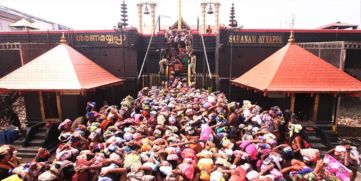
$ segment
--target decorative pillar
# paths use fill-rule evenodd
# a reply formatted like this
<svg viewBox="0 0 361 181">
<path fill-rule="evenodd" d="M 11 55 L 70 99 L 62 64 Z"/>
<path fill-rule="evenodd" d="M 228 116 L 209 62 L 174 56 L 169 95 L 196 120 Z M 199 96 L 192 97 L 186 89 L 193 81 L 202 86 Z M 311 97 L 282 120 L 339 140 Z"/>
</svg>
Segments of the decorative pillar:
<svg viewBox="0 0 361 181">
<path fill-rule="evenodd" d="M 314 102 L 313 113 L 312 121 L 316 122 L 317 120 L 318 112 L 319 104 L 319 100 L 320 94 L 316 94 L 314 98 Z"/>
<path fill-rule="evenodd" d="M 201 13 L 202 19 L 202 32 L 203 34 L 206 33 L 206 5 L 208 4 L 204 3 L 201 3 L 201 11 L 202 15 Z"/>
<path fill-rule="evenodd" d="M 155 25 L 156 27 L 155 18 L 155 10 L 156 4 L 154 3 L 150 3 L 151 10 L 151 14 L 152 28 L 152 32 L 154 32 L 156 28 Z"/>
<path fill-rule="evenodd" d="M 295 112 L 295 93 L 291 93 L 291 104 L 290 108 L 291 112 Z"/>
<path fill-rule="evenodd" d="M 334 106 L 333 119 L 333 123 L 332 130 L 333 132 L 337 132 L 337 119 L 339 110 L 341 98 L 338 93 L 337 95 L 336 93 L 336 96 Z"/>
<path fill-rule="evenodd" d="M 217 3 L 214 3 L 215 13 L 215 23 L 217 34 L 219 31 L 219 9 L 221 4 L 219 2 L 215 2 Z"/>
<path fill-rule="evenodd" d="M 42 93 L 43 92 L 39 91 L 39 98 L 40 110 L 42 121 L 45 121 L 45 114 L 44 103 Z"/>
<path fill-rule="evenodd" d="M 62 111 L 61 104 L 60 93 L 58 92 L 56 92 L 56 97 L 57 109 L 58 113 L 58 117 L 62 122 L 63 117 L 62 119 Z"/>
<path fill-rule="evenodd" d="M 178 12 L 179 10 L 178 15 L 178 31 L 181 31 L 182 29 L 182 0 L 179 0 L 178 3 Z"/>
<path fill-rule="evenodd" d="M 139 33 L 143 33 L 142 28 L 142 10 L 143 6 L 140 2 L 138 5 L 137 3 L 138 13 L 138 29 Z"/>
</svg>

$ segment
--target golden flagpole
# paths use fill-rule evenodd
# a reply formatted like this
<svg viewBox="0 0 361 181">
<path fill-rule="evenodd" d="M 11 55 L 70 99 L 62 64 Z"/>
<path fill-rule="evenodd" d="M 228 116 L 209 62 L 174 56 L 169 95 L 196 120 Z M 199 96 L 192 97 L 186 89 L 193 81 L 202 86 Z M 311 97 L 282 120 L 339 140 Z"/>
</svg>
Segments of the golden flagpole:
<svg viewBox="0 0 361 181">
<path fill-rule="evenodd" d="M 191 73 L 190 62 L 188 62 L 188 68 L 187 66 L 188 76 L 188 86 L 191 86 Z"/>
<path fill-rule="evenodd" d="M 179 0 L 178 3 L 178 12 L 179 10 L 178 19 L 178 31 L 181 31 L 182 29 L 182 11 L 181 13 L 182 9 L 182 0 Z"/>
</svg>

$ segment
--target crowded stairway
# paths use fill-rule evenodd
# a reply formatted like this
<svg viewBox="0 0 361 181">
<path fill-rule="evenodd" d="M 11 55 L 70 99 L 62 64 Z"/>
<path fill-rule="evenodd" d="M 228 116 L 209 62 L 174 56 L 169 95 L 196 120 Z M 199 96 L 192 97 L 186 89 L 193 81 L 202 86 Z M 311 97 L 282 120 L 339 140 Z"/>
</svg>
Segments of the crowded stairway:
<svg viewBox="0 0 361 181">
<path fill-rule="evenodd" d="M 181 31 L 178 31 L 174 28 L 169 27 L 168 31 L 165 32 L 165 40 L 164 47 L 165 51 L 163 56 L 159 63 L 159 72 L 161 75 L 165 75 L 165 79 L 169 79 L 169 76 L 177 76 L 183 79 L 188 79 L 189 84 L 191 81 L 190 79 L 195 76 L 196 72 L 196 56 L 194 52 L 192 52 L 192 36 L 189 30 L 185 29 Z"/>
</svg>

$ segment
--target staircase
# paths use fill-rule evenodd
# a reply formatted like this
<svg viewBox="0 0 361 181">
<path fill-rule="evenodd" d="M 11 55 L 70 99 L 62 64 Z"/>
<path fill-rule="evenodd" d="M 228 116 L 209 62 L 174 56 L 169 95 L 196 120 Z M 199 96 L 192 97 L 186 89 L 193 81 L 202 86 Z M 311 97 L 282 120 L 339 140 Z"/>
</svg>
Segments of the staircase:
<svg viewBox="0 0 361 181">
<path fill-rule="evenodd" d="M 337 133 L 332 132 L 332 124 L 326 123 L 318 123 L 312 126 L 305 126 L 307 138 L 312 148 L 319 149 L 321 154 L 322 155 L 323 155 L 329 150 L 335 146 L 337 145 L 338 137 Z"/>
<path fill-rule="evenodd" d="M 332 130 L 333 126 L 332 124 L 328 123 L 323 123 L 321 122 L 315 125 L 315 126 L 323 132 L 326 136 L 327 137 L 326 140 L 331 148 L 336 146 L 337 144 L 338 146 L 338 134 Z"/>
<path fill-rule="evenodd" d="M 32 126 L 27 129 L 26 136 L 19 139 L 14 142 L 13 144 L 16 148 L 18 152 L 17 156 L 22 158 L 24 162 L 25 161 L 31 161 L 36 155 L 38 151 L 38 149 L 42 147 L 47 149 L 50 153 L 52 153 L 57 149 L 58 143 L 57 139 L 59 135 L 59 131 L 57 131 L 57 125 L 53 125 L 49 127 L 50 128 L 45 127 L 45 123 L 41 122 L 43 123 L 32 124 L 34 125 Z"/>
</svg>

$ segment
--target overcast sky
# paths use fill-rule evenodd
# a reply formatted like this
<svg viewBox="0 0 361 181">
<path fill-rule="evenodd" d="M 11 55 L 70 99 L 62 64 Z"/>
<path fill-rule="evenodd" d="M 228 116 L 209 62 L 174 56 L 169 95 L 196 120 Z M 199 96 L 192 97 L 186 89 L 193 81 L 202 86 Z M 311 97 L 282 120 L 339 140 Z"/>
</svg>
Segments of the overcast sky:
<svg viewBox="0 0 361 181">
<path fill-rule="evenodd" d="M 230 7 L 233 1 L 235 3 L 236 11 L 236 18 L 239 25 L 243 25 L 246 28 L 289 28 L 292 17 L 295 19 L 295 28 L 300 29 L 310 29 L 315 28 L 338 21 L 360 25 L 360 16 L 361 0 L 218 0 L 221 4 L 220 15 L 221 24 L 228 24 Z M 29 14 L 35 16 L 79 30 L 85 30 L 89 29 L 94 30 L 111 29 L 116 25 L 120 18 L 120 5 L 123 0 L 0 0 L 0 4 Z M 173 24 L 176 20 L 178 15 L 178 0 L 154 0 L 157 4 L 156 13 L 169 16 L 172 18 L 162 18 L 161 23 L 163 25 Z M 197 25 L 197 16 L 200 16 L 200 4 L 203 0 L 183 0 L 183 17 L 188 24 Z M 137 26 L 137 13 L 136 4 L 141 0 L 125 0 L 128 5 L 129 24 L 135 27 Z M 214 15 L 207 15 L 207 24 L 214 24 Z M 144 16 L 143 22 L 146 26 L 150 26 L 150 16 Z"/>
</svg>

